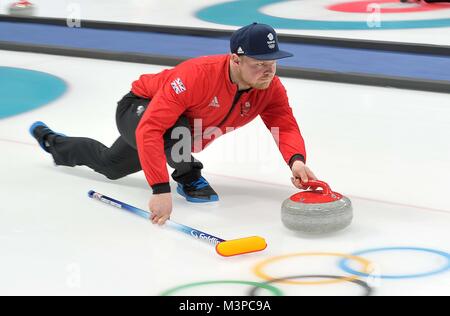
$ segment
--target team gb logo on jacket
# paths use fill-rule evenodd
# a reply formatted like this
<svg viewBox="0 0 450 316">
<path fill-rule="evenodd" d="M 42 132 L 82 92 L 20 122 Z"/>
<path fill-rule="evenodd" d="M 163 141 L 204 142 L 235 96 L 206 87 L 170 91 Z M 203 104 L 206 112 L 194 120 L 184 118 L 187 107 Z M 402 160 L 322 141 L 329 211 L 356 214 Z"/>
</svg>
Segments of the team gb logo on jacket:
<svg viewBox="0 0 450 316">
<path fill-rule="evenodd" d="M 179 94 L 185 91 L 186 91 L 186 89 L 183 83 L 180 78 L 176 78 L 171 84 L 172 87 L 176 94 Z"/>
</svg>

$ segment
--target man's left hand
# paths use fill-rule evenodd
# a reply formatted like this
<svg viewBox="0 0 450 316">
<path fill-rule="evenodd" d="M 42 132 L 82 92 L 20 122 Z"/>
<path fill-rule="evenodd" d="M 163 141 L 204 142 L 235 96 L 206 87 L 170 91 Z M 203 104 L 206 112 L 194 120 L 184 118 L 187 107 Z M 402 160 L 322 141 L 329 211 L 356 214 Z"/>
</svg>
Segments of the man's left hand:
<svg viewBox="0 0 450 316">
<path fill-rule="evenodd" d="M 316 176 L 314 174 L 302 161 L 298 160 L 293 163 L 292 168 L 292 172 L 293 176 L 291 180 L 294 186 L 300 189 L 307 190 L 309 186 L 306 186 L 302 185 L 310 180 L 317 180 Z"/>
</svg>

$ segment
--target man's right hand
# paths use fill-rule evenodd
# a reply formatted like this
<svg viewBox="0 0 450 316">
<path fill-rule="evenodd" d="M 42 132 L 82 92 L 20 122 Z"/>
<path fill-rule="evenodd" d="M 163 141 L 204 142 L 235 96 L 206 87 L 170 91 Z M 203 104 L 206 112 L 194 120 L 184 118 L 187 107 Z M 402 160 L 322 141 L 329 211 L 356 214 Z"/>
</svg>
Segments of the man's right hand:
<svg viewBox="0 0 450 316">
<path fill-rule="evenodd" d="M 152 196 L 149 202 L 149 209 L 152 214 L 150 218 L 153 224 L 163 225 L 170 217 L 172 210 L 172 197 L 171 193 L 163 193 L 161 194 L 156 194 Z"/>
</svg>

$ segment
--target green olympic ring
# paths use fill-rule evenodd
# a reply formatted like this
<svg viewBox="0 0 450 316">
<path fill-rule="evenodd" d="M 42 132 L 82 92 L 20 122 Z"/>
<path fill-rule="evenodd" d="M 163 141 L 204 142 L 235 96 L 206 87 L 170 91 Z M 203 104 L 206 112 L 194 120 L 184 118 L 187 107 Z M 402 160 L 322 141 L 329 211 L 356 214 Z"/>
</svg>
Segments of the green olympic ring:
<svg viewBox="0 0 450 316">
<path fill-rule="evenodd" d="M 191 283 L 186 284 L 169 289 L 160 294 L 162 296 L 169 296 L 181 290 L 201 286 L 217 284 L 231 284 L 248 285 L 254 287 L 265 289 L 272 293 L 275 296 L 283 296 L 282 291 L 275 287 L 265 283 L 254 282 L 250 281 L 228 280 L 219 280 L 215 281 L 210 281 Z"/>
</svg>

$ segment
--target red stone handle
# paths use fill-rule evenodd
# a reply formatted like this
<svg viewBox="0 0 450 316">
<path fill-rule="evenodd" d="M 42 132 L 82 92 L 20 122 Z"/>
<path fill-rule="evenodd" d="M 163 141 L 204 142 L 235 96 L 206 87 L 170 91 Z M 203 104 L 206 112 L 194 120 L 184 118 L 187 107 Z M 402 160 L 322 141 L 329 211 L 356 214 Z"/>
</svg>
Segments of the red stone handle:
<svg viewBox="0 0 450 316">
<path fill-rule="evenodd" d="M 332 191 L 329 185 L 326 183 L 322 181 L 316 180 L 309 180 L 308 182 L 304 183 L 302 181 L 302 185 L 304 186 L 308 186 L 314 189 L 315 190 L 318 188 L 322 188 L 323 192 L 323 194 L 328 195 L 329 195 L 333 192 Z"/>
</svg>

